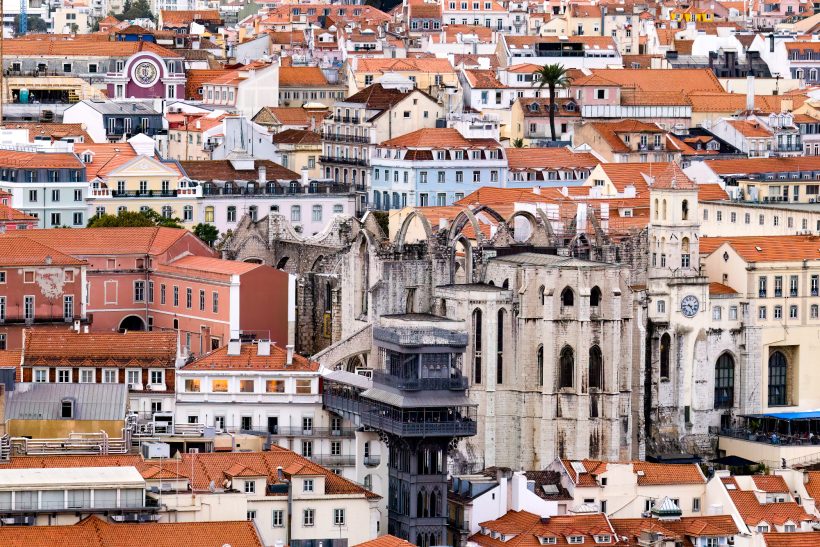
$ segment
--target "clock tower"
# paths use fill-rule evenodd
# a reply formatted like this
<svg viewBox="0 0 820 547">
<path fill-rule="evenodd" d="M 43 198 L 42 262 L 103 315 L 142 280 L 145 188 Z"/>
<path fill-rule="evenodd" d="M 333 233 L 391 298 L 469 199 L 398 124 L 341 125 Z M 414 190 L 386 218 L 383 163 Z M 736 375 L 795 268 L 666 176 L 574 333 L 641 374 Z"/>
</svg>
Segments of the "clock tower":
<svg viewBox="0 0 820 547">
<path fill-rule="evenodd" d="M 645 416 L 646 449 L 650 455 L 690 450 L 682 440 L 692 432 L 694 357 L 696 342 L 702 339 L 709 327 L 709 280 L 700 274 L 699 249 L 700 211 L 698 205 L 698 187 L 675 163 L 652 166 L 652 173 L 645 173 L 649 185 L 650 217 L 648 234 L 647 319 L 647 358 L 644 371 L 645 396 L 650 400 L 649 411 Z"/>
</svg>

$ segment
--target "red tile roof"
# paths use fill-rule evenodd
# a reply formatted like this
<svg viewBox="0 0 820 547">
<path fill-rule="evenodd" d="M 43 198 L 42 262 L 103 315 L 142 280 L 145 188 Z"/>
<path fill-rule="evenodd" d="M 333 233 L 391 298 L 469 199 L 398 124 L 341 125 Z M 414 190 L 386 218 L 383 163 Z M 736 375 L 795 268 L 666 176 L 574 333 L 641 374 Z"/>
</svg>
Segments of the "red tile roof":
<svg viewBox="0 0 820 547">
<path fill-rule="evenodd" d="M 0 224 L 19 222 L 29 222 L 36 225 L 37 221 L 37 218 L 7 205 L 0 203 Z"/>
<path fill-rule="evenodd" d="M 81 169 L 83 166 L 82 162 L 72 153 L 21 152 L 23 151 L 0 150 L 0 166 L 14 168 L 32 168 L 30 167 L 61 169 L 59 168 L 76 169 Z"/>
<path fill-rule="evenodd" d="M 732 127 L 741 135 L 748 138 L 769 138 L 773 136 L 773 132 L 761 123 L 756 121 L 742 120 L 728 120 L 726 123 Z"/>
<path fill-rule="evenodd" d="M 54 140 L 58 140 L 69 137 L 81 137 L 84 142 L 91 143 L 95 142 L 85 130 L 85 124 L 79 123 L 50 123 L 28 122 L 6 122 L 3 129 L 27 129 L 29 132 L 29 140 L 32 141 L 36 137 L 40 137 L 47 136 Z M 82 146 L 79 143 L 75 146 Z"/>
<path fill-rule="evenodd" d="M 439 148 L 459 149 L 472 148 L 499 148 L 500 144 L 497 140 L 486 138 L 465 138 L 456 128 L 423 128 L 383 142 L 378 146 L 393 148 Z"/>
<path fill-rule="evenodd" d="M 767 547 L 817 547 L 820 543 L 820 532 L 805 532 L 783 533 L 775 533 L 771 532 L 763 534 L 765 545 Z"/>
<path fill-rule="evenodd" d="M 65 254 L 45 245 L 27 238 L 1 238 L 0 243 L 0 266 L 4 267 L 17 266 L 83 266 L 86 262 Z"/>
<path fill-rule="evenodd" d="M 709 292 L 710 296 L 716 296 L 735 295 L 739 293 L 729 286 L 721 283 L 715 282 L 709 282 Z"/>
<path fill-rule="evenodd" d="M 187 230 L 161 227 L 142 227 L 140 228 L 57 228 L 8 232 L 0 236 L 0 241 L 4 238 L 27 238 L 56 249 L 63 253 L 77 257 L 100 255 L 105 256 L 132 255 L 161 255 L 182 238 L 188 237 L 191 242 L 189 249 L 200 254 L 214 254 L 210 249 Z"/>
<path fill-rule="evenodd" d="M 681 542 L 688 547 L 693 545 L 690 538 L 707 537 L 722 537 L 733 536 L 740 533 L 731 515 L 715 515 L 711 516 L 681 517 L 677 520 L 666 520 L 662 521 L 652 518 L 635 518 L 611 519 L 610 523 L 620 537 L 628 538 L 627 545 L 640 545 L 639 540 L 643 532 L 651 532 L 662 535 L 665 539 Z"/>
<path fill-rule="evenodd" d="M 87 40 L 54 40 L 6 39 L 4 43 L 4 53 L 12 57 L 24 57 L 28 56 L 43 57 L 57 57 L 64 58 L 89 56 L 90 57 L 129 57 L 139 52 L 149 52 L 154 53 L 164 58 L 182 58 L 178 53 L 153 43 L 144 41 L 113 41 Z"/>
<path fill-rule="evenodd" d="M 506 153 L 510 170 L 517 169 L 592 169 L 601 162 L 591 153 L 584 152 L 576 152 L 563 148 L 507 148 Z"/>
<path fill-rule="evenodd" d="M 447 59 L 435 58 L 364 58 L 359 60 L 355 72 L 359 73 L 392 72 L 408 72 L 445 73 L 454 73 L 453 67 Z"/>
<path fill-rule="evenodd" d="M 642 486 L 657 485 L 703 484 L 707 481 L 696 464 L 665 464 L 640 461 L 631 462 L 633 471 L 637 476 L 637 483 Z M 569 460 L 563 460 L 563 464 L 571 479 L 579 486 L 597 487 L 598 484 L 594 477 L 606 472 L 607 462 L 592 460 L 580 460 L 587 472 L 578 474 Z"/>
<path fill-rule="evenodd" d="M 767 493 L 789 493 L 790 489 L 782 476 L 778 475 L 752 475 L 752 479 L 757 489 Z"/>
<path fill-rule="evenodd" d="M 321 68 L 317 67 L 280 67 L 279 72 L 279 83 L 280 87 L 326 86 L 328 82 Z"/>
<path fill-rule="evenodd" d="M 155 473 L 160 468 L 191 480 L 195 491 L 208 491 L 212 480 L 218 486 L 222 484 L 225 472 L 239 464 L 255 472 L 259 476 L 267 477 L 268 484 L 281 484 L 277 469 L 281 466 L 287 475 L 298 474 L 310 474 L 324 476 L 326 480 L 326 493 L 331 495 L 344 494 L 363 495 L 369 499 L 378 499 L 379 496 L 289 450 L 273 445 L 269 451 L 261 452 L 242 452 L 182 454 L 180 461 L 173 460 L 160 462 L 153 460 L 145 460 L 139 455 L 71 456 L 25 456 L 15 457 L 3 467 L 10 468 L 39 468 L 133 466 L 145 476 L 146 473 Z"/>
<path fill-rule="evenodd" d="M 259 356 L 258 351 L 258 344 L 242 343 L 239 355 L 229 355 L 228 346 L 224 346 L 184 366 L 182 370 L 243 370 L 276 371 L 316 372 L 320 369 L 318 363 L 309 360 L 297 354 L 294 354 L 292 364 L 286 365 L 287 350 L 271 343 L 270 356 Z"/>
<path fill-rule="evenodd" d="M 356 547 L 415 547 L 415 545 L 407 541 L 392 535 L 388 534 L 372 540 L 358 544 Z"/>
<path fill-rule="evenodd" d="M 218 10 L 162 10 L 160 16 L 163 25 L 187 25 L 195 21 L 204 21 L 221 22 L 222 19 Z"/>
<path fill-rule="evenodd" d="M 769 173 L 811 171 L 820 170 L 820 156 L 800 156 L 798 157 L 758 158 L 722 160 L 708 160 L 703 163 L 719 175 L 743 175 Z"/>
<path fill-rule="evenodd" d="M 102 333 L 79 333 L 73 330 L 59 331 L 49 331 L 27 330 L 25 334 L 23 366 L 49 365 L 107 367 L 117 368 L 132 367 L 147 367 L 174 368 L 177 351 L 177 333 L 156 331 L 150 332 Z"/>
<path fill-rule="evenodd" d="M 0 543 L 6 547 L 54 547 L 61 546 L 82 547 L 143 547 L 147 545 L 154 547 L 176 547 L 187 545 L 217 547 L 221 545 L 230 545 L 234 547 L 263 547 L 253 522 L 247 521 L 193 522 L 181 523 L 111 523 L 92 515 L 73 525 L 59 526 L 0 526 Z"/>
<path fill-rule="evenodd" d="M 571 536 L 584 536 L 584 543 L 599 545 L 617 545 L 617 538 L 605 515 L 601 514 L 565 515 L 552 516 L 543 519 L 538 515 L 524 511 L 509 511 L 499 519 L 480 523 L 481 529 L 499 533 L 508 537 L 496 538 L 481 532 L 471 535 L 468 540 L 484 547 L 535 547 L 543 544 L 539 538 L 556 538 L 552 544 L 561 546 L 570 545 L 567 539 Z M 609 536 L 609 543 L 596 542 L 594 536 Z"/>
<path fill-rule="evenodd" d="M 792 501 L 784 502 L 761 503 L 753 491 L 736 490 L 727 490 L 730 498 L 746 524 L 753 527 L 762 522 L 780 526 L 790 521 L 798 525 L 803 521 L 813 521 L 817 518 L 809 514 L 798 504 Z"/>
<path fill-rule="evenodd" d="M 725 237 L 704 237 L 700 239 L 699 249 L 701 255 L 708 255 L 715 251 L 724 243 L 728 243 L 740 256 L 746 263 L 771 262 L 787 262 L 809 260 L 820 260 L 820 237 L 812 235 L 785 235 L 783 236 L 747 236 Z"/>
</svg>

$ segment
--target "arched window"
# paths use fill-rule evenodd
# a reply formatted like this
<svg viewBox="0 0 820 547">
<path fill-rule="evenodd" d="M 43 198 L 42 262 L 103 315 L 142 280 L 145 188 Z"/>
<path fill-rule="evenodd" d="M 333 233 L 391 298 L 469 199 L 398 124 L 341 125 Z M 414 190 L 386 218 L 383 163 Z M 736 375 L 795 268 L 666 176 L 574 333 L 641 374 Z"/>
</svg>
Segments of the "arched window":
<svg viewBox="0 0 820 547">
<path fill-rule="evenodd" d="M 689 215 L 689 211 L 688 200 L 683 199 L 682 202 L 681 208 L 682 220 L 688 220 Z"/>
<path fill-rule="evenodd" d="M 659 200 L 656 198 L 654 202 L 654 219 L 658 221 L 659 215 Z"/>
<path fill-rule="evenodd" d="M 506 311 L 503 309 L 499 309 L 497 316 L 497 357 L 496 364 L 497 368 L 496 373 L 496 383 L 499 385 L 503 384 L 503 359 L 505 326 L 504 325 L 506 315 Z"/>
<path fill-rule="evenodd" d="M 728 353 L 723 353 L 717 360 L 715 368 L 715 387 L 714 408 L 731 408 L 734 404 L 734 379 L 735 365 L 733 357 Z"/>
<path fill-rule="evenodd" d="M 537 378 L 537 385 L 542 387 L 543 383 L 543 374 L 544 356 L 544 352 L 543 345 L 539 345 L 536 356 L 536 364 L 537 372 L 536 370 Z"/>
<path fill-rule="evenodd" d="M 671 340 L 670 334 L 666 333 L 661 337 L 660 344 L 660 379 L 668 379 L 670 372 L 670 362 Z"/>
<path fill-rule="evenodd" d="M 662 220 L 664 220 L 664 222 L 667 218 L 667 203 L 665 199 L 662 202 Z"/>
<path fill-rule="evenodd" d="M 599 347 L 597 345 L 590 347 L 589 354 L 589 388 L 602 390 L 604 386 L 603 375 L 603 360 L 602 353 Z"/>
<path fill-rule="evenodd" d="M 566 346 L 561 350 L 559 362 L 559 388 L 571 388 L 574 384 L 574 351 L 570 346 Z"/>
<path fill-rule="evenodd" d="M 475 309 L 472 315 L 473 327 L 473 357 L 474 367 L 473 382 L 476 384 L 481 384 L 482 380 L 482 311 L 479 309 Z"/>
<path fill-rule="evenodd" d="M 539 287 L 538 294 L 540 305 L 545 305 L 545 288 L 543 285 Z"/>
<path fill-rule="evenodd" d="M 372 491 L 372 475 L 368 474 L 364 478 L 363 482 L 365 489 Z"/>
<path fill-rule="evenodd" d="M 681 241 L 681 268 L 690 268 L 690 242 L 688 238 L 684 237 Z"/>
<path fill-rule="evenodd" d="M 505 279 L 502 283 L 502 288 L 505 289 L 509 289 L 509 279 Z"/>
<path fill-rule="evenodd" d="M 770 406 L 787 405 L 787 398 L 786 394 L 788 366 L 785 355 L 779 351 L 774 351 L 769 358 L 768 385 L 768 403 Z"/>
<path fill-rule="evenodd" d="M 561 294 L 561 300 L 562 306 L 569 307 L 574 306 L 574 293 L 570 287 L 565 287 Z"/>
<path fill-rule="evenodd" d="M 590 293 L 590 307 L 598 307 L 601 301 L 602 293 L 598 286 L 594 286 Z"/>
</svg>

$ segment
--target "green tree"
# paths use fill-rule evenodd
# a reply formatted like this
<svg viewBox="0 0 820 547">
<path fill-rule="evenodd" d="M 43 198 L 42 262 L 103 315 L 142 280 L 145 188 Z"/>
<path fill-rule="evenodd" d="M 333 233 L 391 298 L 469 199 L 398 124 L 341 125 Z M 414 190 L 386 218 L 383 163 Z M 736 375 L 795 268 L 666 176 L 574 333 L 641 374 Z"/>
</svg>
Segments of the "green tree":
<svg viewBox="0 0 820 547">
<path fill-rule="evenodd" d="M 102 214 L 91 217 L 86 226 L 90 228 L 105 227 L 149 227 L 158 226 L 174 228 L 182 228 L 180 219 L 176 218 L 165 218 L 153 210 L 136 212 L 132 211 L 122 211 L 115 215 Z"/>
<path fill-rule="evenodd" d="M 27 23 L 28 33 L 44 33 L 48 32 L 48 24 L 40 17 L 36 15 L 27 15 Z M 14 15 L 14 26 L 15 32 L 19 27 L 19 15 Z"/>
<path fill-rule="evenodd" d="M 199 223 L 193 228 L 193 232 L 197 237 L 210 246 L 212 246 L 219 237 L 219 230 L 214 225 L 205 223 Z"/>
<path fill-rule="evenodd" d="M 568 74 L 568 69 L 559 64 L 544 65 L 541 69 L 532 72 L 537 78 L 539 90 L 548 87 L 549 95 L 549 114 L 551 137 L 551 141 L 557 141 L 555 126 L 555 109 L 556 89 L 568 87 L 571 83 L 571 78 Z"/>
<path fill-rule="evenodd" d="M 517 138 L 512 141 L 512 146 L 515 148 L 523 148 L 524 146 L 524 142 L 522 138 Z"/>
<path fill-rule="evenodd" d="M 125 6 L 122 14 L 124 20 L 147 19 L 154 20 L 154 15 L 147 0 L 135 0 L 134 2 L 130 2 Z"/>
</svg>

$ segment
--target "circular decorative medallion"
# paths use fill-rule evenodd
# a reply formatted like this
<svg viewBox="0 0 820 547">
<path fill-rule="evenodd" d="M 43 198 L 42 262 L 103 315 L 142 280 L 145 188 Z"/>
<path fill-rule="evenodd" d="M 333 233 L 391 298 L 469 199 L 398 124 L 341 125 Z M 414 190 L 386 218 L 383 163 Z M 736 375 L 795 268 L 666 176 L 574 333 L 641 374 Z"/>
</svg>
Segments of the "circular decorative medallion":
<svg viewBox="0 0 820 547">
<path fill-rule="evenodd" d="M 698 311 L 699 307 L 699 301 L 697 297 L 693 295 L 687 295 L 682 299 L 681 304 L 681 310 L 684 316 L 690 318 L 695 316 Z"/>
<path fill-rule="evenodd" d="M 132 76 L 137 84 L 143 87 L 150 87 L 154 85 L 159 78 L 159 70 L 156 64 L 151 61 L 139 61 L 134 67 L 132 71 Z"/>
</svg>

